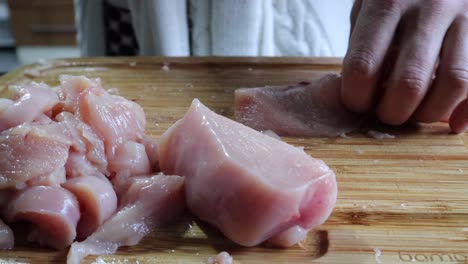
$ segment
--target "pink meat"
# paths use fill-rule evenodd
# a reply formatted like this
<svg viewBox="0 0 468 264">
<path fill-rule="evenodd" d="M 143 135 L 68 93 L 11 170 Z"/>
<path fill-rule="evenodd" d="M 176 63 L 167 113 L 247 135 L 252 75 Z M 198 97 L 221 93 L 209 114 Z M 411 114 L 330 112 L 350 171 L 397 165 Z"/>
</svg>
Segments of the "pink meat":
<svg viewBox="0 0 468 264">
<path fill-rule="evenodd" d="M 55 171 L 51 172 L 50 174 L 46 174 L 35 177 L 25 182 L 29 186 L 37 186 L 41 185 L 50 186 L 58 186 L 63 183 L 66 182 L 66 172 L 64 167 L 58 166 Z M 19 186 L 18 184 L 17 187 Z"/>
<path fill-rule="evenodd" d="M 311 157 L 304 152 L 284 142 L 274 139 L 248 127 L 216 114 L 195 99 L 185 116 L 165 132 L 160 139 L 160 167 L 164 173 L 186 176 L 185 190 L 188 207 L 197 216 L 215 226 L 230 239 L 239 244 L 246 246 L 255 246 L 269 239 L 277 246 L 289 246 L 299 241 L 303 236 L 294 236 L 290 234 L 296 227 L 308 231 L 324 222 L 332 212 L 337 196 L 337 188 L 335 175 L 323 161 Z M 277 239 L 288 237 L 292 240 Z"/>
<path fill-rule="evenodd" d="M 63 112 L 55 116 L 56 120 L 65 127 L 66 133 L 70 135 L 72 143 L 72 149 L 77 153 L 81 154 L 83 159 L 82 163 L 89 163 L 88 167 L 91 166 L 102 174 L 106 175 L 109 173 L 107 169 L 108 163 L 105 152 L 104 143 L 101 138 L 96 135 L 91 127 L 85 123 L 77 116 L 67 112 Z M 67 175 L 72 177 L 75 176 L 74 172 L 69 172 L 67 169 Z M 75 168 L 79 171 L 74 171 L 79 173 L 80 168 Z M 97 175 L 93 173 L 90 175 Z"/>
<path fill-rule="evenodd" d="M 68 264 L 76 264 L 80 263 L 82 259 L 89 255 L 108 254 L 115 253 L 118 247 L 135 245 L 146 235 L 158 226 L 172 219 L 181 213 L 184 207 L 183 188 L 183 178 L 178 176 L 169 176 L 158 175 L 151 177 L 140 177 L 136 179 L 122 199 L 122 207 L 94 233 L 85 240 L 81 242 L 77 242 L 73 243 L 68 254 L 67 261 Z"/>
<path fill-rule="evenodd" d="M 255 88 L 246 88 L 235 90 L 235 117 L 237 121 L 257 130 L 271 130 L 282 136 L 335 136 L 355 130 L 360 124 L 362 117 L 349 111 L 341 104 L 340 97 L 341 77 L 335 74 L 329 74 L 312 83 L 300 83 L 295 85 L 285 86 L 271 86 Z"/>
<path fill-rule="evenodd" d="M 98 136 L 102 138 L 104 142 L 108 159 L 112 159 L 115 154 L 116 149 L 122 144 L 127 141 L 135 141 L 140 138 L 144 134 L 146 122 L 144 110 L 139 105 L 122 97 L 108 94 L 105 90 L 101 90 L 100 93 L 94 93 L 87 91 L 80 101 L 80 116 L 82 120 L 91 126 Z"/>
<path fill-rule="evenodd" d="M 133 141 L 129 141 L 122 144 L 117 147 L 114 157 L 109 165 L 110 171 L 115 172 L 121 172 L 127 170 L 130 175 L 149 175 L 152 171 L 151 164 L 147 154 L 145 146 L 142 144 L 137 143 Z"/>
<path fill-rule="evenodd" d="M 59 112 L 63 111 L 73 113 L 79 113 L 79 103 L 82 97 L 86 95 L 88 92 L 97 93 L 101 93 L 105 92 L 102 87 L 100 79 L 93 79 L 87 78 L 83 76 L 77 76 L 63 75 L 59 77 L 61 85 L 54 90 L 58 95 L 60 99 L 60 103 L 56 107 L 55 111 Z"/>
<path fill-rule="evenodd" d="M 0 219 L 0 249 L 12 249 L 14 246 L 14 235 L 12 229 L 7 225 Z"/>
<path fill-rule="evenodd" d="M 106 220 L 114 213 L 117 207 L 117 197 L 110 182 L 105 178 L 100 178 L 93 176 L 81 176 L 69 180 L 65 183 L 62 186 L 77 197 L 81 210 L 81 217 L 77 228 L 78 238 L 86 238 L 91 234 Z"/>
<path fill-rule="evenodd" d="M 210 257 L 208 258 L 206 263 L 209 264 L 233 264 L 233 258 L 228 252 L 222 251 L 224 252 L 221 252 L 217 255 L 213 257 Z"/>
<path fill-rule="evenodd" d="M 13 198 L 8 205 L 5 211 L 5 221 L 12 222 L 20 220 L 26 220 L 32 222 L 35 226 L 29 236 L 29 240 L 37 242 L 41 245 L 47 246 L 58 249 L 62 249 L 70 245 L 76 237 L 76 229 L 77 223 L 80 217 L 79 205 L 72 193 L 58 186 L 34 186 L 26 189 Z"/>
<path fill-rule="evenodd" d="M 66 174 L 68 178 L 91 175 L 96 176 L 102 178 L 106 178 L 106 176 L 88 160 L 85 154 L 78 152 L 74 151 L 70 151 L 68 158 L 65 165 Z"/>
<path fill-rule="evenodd" d="M 37 125 L 46 125 L 52 123 L 53 121 L 49 116 L 48 114 L 44 114 L 40 115 L 33 120 L 32 124 Z"/>
<path fill-rule="evenodd" d="M 145 150 L 148 156 L 150 163 L 152 171 L 158 171 L 159 167 L 158 162 L 159 158 L 158 157 L 158 144 L 156 140 L 146 135 L 145 134 L 139 142 L 145 146 Z"/>
<path fill-rule="evenodd" d="M 67 161 L 69 147 L 71 143 L 68 136 L 64 135 L 62 126 L 56 123 L 52 123 L 48 125 L 41 125 L 33 126 L 25 124 L 4 131 L 0 133 L 0 188 L 15 187 L 19 188 L 29 180 L 40 177 L 39 182 L 46 182 L 48 177 L 52 177 L 56 179 L 60 182 L 64 177 L 64 170 L 61 170 Z M 51 182 L 56 182 L 52 178 Z"/>
<path fill-rule="evenodd" d="M 134 177 L 138 175 L 148 175 L 158 169 L 158 142 L 144 134 L 146 122 L 143 110 L 139 105 L 122 97 L 110 94 L 103 88 L 100 80 L 73 76 L 60 76 L 61 86 L 50 88 L 44 84 L 34 83 L 22 86 L 12 86 L 9 91 L 11 99 L 0 98 L 0 206 L 9 222 L 23 220 L 32 221 L 35 225 L 29 239 L 54 248 L 63 248 L 72 243 L 77 233 L 83 239 L 95 231 L 94 238 L 108 238 L 113 247 L 137 243 L 144 235 L 143 229 L 150 230 L 153 219 L 157 226 L 174 215 L 183 207 L 182 196 L 182 181 L 180 177 Z M 116 211 L 118 201 L 117 190 L 122 208 L 109 220 L 110 216 Z M 125 232 L 119 233 L 123 225 Z M 92 246 L 92 242 L 82 244 Z M 107 220 L 106 224 L 95 230 Z M 114 186 L 108 180 L 113 180 Z"/>
<path fill-rule="evenodd" d="M 57 96 L 47 85 L 34 82 L 26 86 L 11 86 L 8 88 L 11 95 L 12 103 L 8 103 L 4 98 L 0 104 L 0 131 L 8 129 L 24 123 L 31 122 L 35 119 L 51 109 L 59 101 Z"/>
</svg>

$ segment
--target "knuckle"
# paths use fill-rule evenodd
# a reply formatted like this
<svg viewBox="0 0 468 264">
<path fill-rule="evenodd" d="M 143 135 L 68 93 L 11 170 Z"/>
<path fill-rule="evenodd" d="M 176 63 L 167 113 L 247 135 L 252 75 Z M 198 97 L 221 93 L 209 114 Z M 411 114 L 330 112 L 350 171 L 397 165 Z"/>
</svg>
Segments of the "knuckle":
<svg viewBox="0 0 468 264">
<path fill-rule="evenodd" d="M 385 0 L 378 4 L 380 5 L 379 9 L 384 12 L 387 13 L 391 13 L 399 11 L 401 7 L 401 0 Z"/>
<path fill-rule="evenodd" d="M 428 6 L 433 13 L 437 13 L 437 14 L 441 13 L 444 9 L 446 9 L 448 2 L 452 2 L 454 1 L 438 0 L 431 0 L 427 2 Z"/>
<path fill-rule="evenodd" d="M 383 0 L 379 1 L 369 1 L 369 3 L 366 7 L 365 11 L 364 11 L 366 15 L 375 19 L 384 19 L 397 16 L 399 17 L 404 9 L 403 3 L 404 5 L 404 1 L 398 0 Z"/>
<path fill-rule="evenodd" d="M 410 100 L 415 100 L 419 99 L 423 97 L 425 93 L 425 83 L 421 78 L 417 77 L 403 77 L 398 80 L 398 85 L 402 90 L 405 96 Z"/>
<path fill-rule="evenodd" d="M 402 93 L 402 95 L 406 96 L 410 100 L 418 100 L 423 97 L 426 91 L 427 86 L 428 82 L 425 77 L 427 71 L 420 66 L 407 66 L 405 72 L 399 76 L 396 82 L 396 86 Z"/>
<path fill-rule="evenodd" d="M 457 89 L 464 90 L 468 89 L 468 68 L 451 68 L 447 70 L 447 82 L 449 86 L 453 89 Z"/>
<path fill-rule="evenodd" d="M 344 64 L 345 71 L 354 75 L 361 78 L 368 79 L 372 78 L 375 72 L 376 65 L 374 57 L 372 52 L 361 49 L 357 50 L 352 50 L 345 60 L 345 66 Z"/>
</svg>

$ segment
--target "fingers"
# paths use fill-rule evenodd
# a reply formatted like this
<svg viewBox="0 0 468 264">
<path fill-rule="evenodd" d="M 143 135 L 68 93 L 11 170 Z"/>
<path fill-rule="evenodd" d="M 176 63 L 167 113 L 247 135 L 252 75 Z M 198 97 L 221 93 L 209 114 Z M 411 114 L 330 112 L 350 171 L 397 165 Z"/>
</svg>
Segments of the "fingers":
<svg viewBox="0 0 468 264">
<path fill-rule="evenodd" d="M 408 17 L 409 21 L 406 21 L 406 26 L 403 32 L 403 40 L 399 52 L 398 58 L 389 79 L 382 99 L 377 109 L 377 114 L 380 120 L 391 125 L 400 125 L 409 119 L 413 114 L 424 97 L 432 80 L 433 71 L 439 55 L 445 33 L 455 17 L 456 11 L 452 10 L 455 6 L 454 4 L 450 5 L 443 1 L 428 1 L 426 6 L 415 13 L 408 13 Z"/>
<path fill-rule="evenodd" d="M 468 132 L 468 98 L 467 98 L 461 102 L 455 109 L 452 114 L 450 118 L 449 123 L 451 130 L 455 133 L 459 133 Z"/>
<path fill-rule="evenodd" d="M 453 110 L 468 94 L 468 19 L 461 17 L 455 20 L 446 35 L 443 46 L 441 56 L 439 70 L 436 78 L 429 92 L 422 103 L 418 108 L 414 116 L 415 120 L 421 122 L 433 122 L 438 121 L 451 114 Z"/>
<path fill-rule="evenodd" d="M 350 30 L 350 38 L 352 33 L 352 32 L 355 26 L 356 21 L 362 5 L 362 0 L 355 0 L 351 11 L 350 20 L 351 25 Z"/>
<path fill-rule="evenodd" d="M 343 82 L 341 94 L 343 103 L 351 110 L 358 112 L 365 112 L 371 108 L 375 93 L 375 88 L 382 70 L 382 65 L 387 51 L 391 45 L 393 37 L 404 8 L 401 4 L 407 1 L 386 1 L 362 0 L 362 4 L 351 35 L 348 51 L 344 59 L 342 72 Z"/>
</svg>

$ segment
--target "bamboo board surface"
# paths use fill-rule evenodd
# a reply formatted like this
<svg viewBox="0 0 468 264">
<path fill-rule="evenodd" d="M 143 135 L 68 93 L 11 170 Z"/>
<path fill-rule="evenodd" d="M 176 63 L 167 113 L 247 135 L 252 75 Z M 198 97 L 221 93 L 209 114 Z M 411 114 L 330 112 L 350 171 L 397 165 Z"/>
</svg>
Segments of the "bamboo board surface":
<svg viewBox="0 0 468 264">
<path fill-rule="evenodd" d="M 114 255 L 87 257 L 83 263 L 204 263 L 208 257 L 224 249 L 233 255 L 236 263 L 468 263 L 468 134 L 456 135 L 450 134 L 447 125 L 441 123 L 417 127 L 395 128 L 383 128 L 383 132 L 395 135 L 395 139 L 378 140 L 361 133 L 350 134 L 351 138 L 282 138 L 295 146 L 304 146 L 307 153 L 323 160 L 336 172 L 339 191 L 336 207 L 327 222 L 309 235 L 306 240 L 291 248 L 282 250 L 263 247 L 245 248 L 234 245 L 213 229 L 187 215 L 175 223 L 148 236 L 138 246 L 122 248 Z M 233 118 L 233 92 L 235 88 L 288 84 L 292 82 L 314 79 L 325 73 L 339 70 L 339 59 L 291 59 L 217 58 L 142 58 L 87 58 L 55 61 L 23 67 L 0 78 L 0 90 L 11 84 L 34 80 L 56 85 L 60 74 L 84 75 L 101 78 L 105 88 L 118 88 L 121 95 L 133 100 L 142 105 L 147 115 L 147 129 L 149 134 L 157 138 L 172 124 L 184 114 L 193 98 L 198 98 L 214 111 Z M 24 234 L 18 234 L 19 240 L 14 250 L 0 252 L 0 263 L 65 263 L 67 250 L 57 251 L 37 247 L 25 241 Z"/>
</svg>

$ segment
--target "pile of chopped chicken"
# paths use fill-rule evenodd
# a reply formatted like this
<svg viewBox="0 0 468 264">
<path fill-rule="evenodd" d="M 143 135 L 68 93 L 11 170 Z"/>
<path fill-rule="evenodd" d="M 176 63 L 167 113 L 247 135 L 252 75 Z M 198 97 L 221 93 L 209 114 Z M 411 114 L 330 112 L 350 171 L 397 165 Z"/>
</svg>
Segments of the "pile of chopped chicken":
<svg viewBox="0 0 468 264">
<path fill-rule="evenodd" d="M 6 223 L 26 221 L 32 224 L 28 239 L 44 246 L 60 249 L 70 246 L 69 263 L 77 263 L 88 254 L 112 253 L 121 245 L 136 245 L 153 227 L 173 218 L 184 208 L 183 189 L 183 178 L 178 176 L 155 175 L 158 151 L 156 141 L 145 135 L 146 118 L 143 109 L 137 104 L 122 97 L 110 94 L 103 89 L 99 80 L 82 77 L 62 76 L 58 87 L 51 88 L 44 84 L 34 83 L 22 86 L 8 87 L 9 99 L 0 99 L 0 184 L 2 216 Z M 11 229 L 1 221 L 1 248 L 13 248 L 14 237 Z"/>
</svg>

